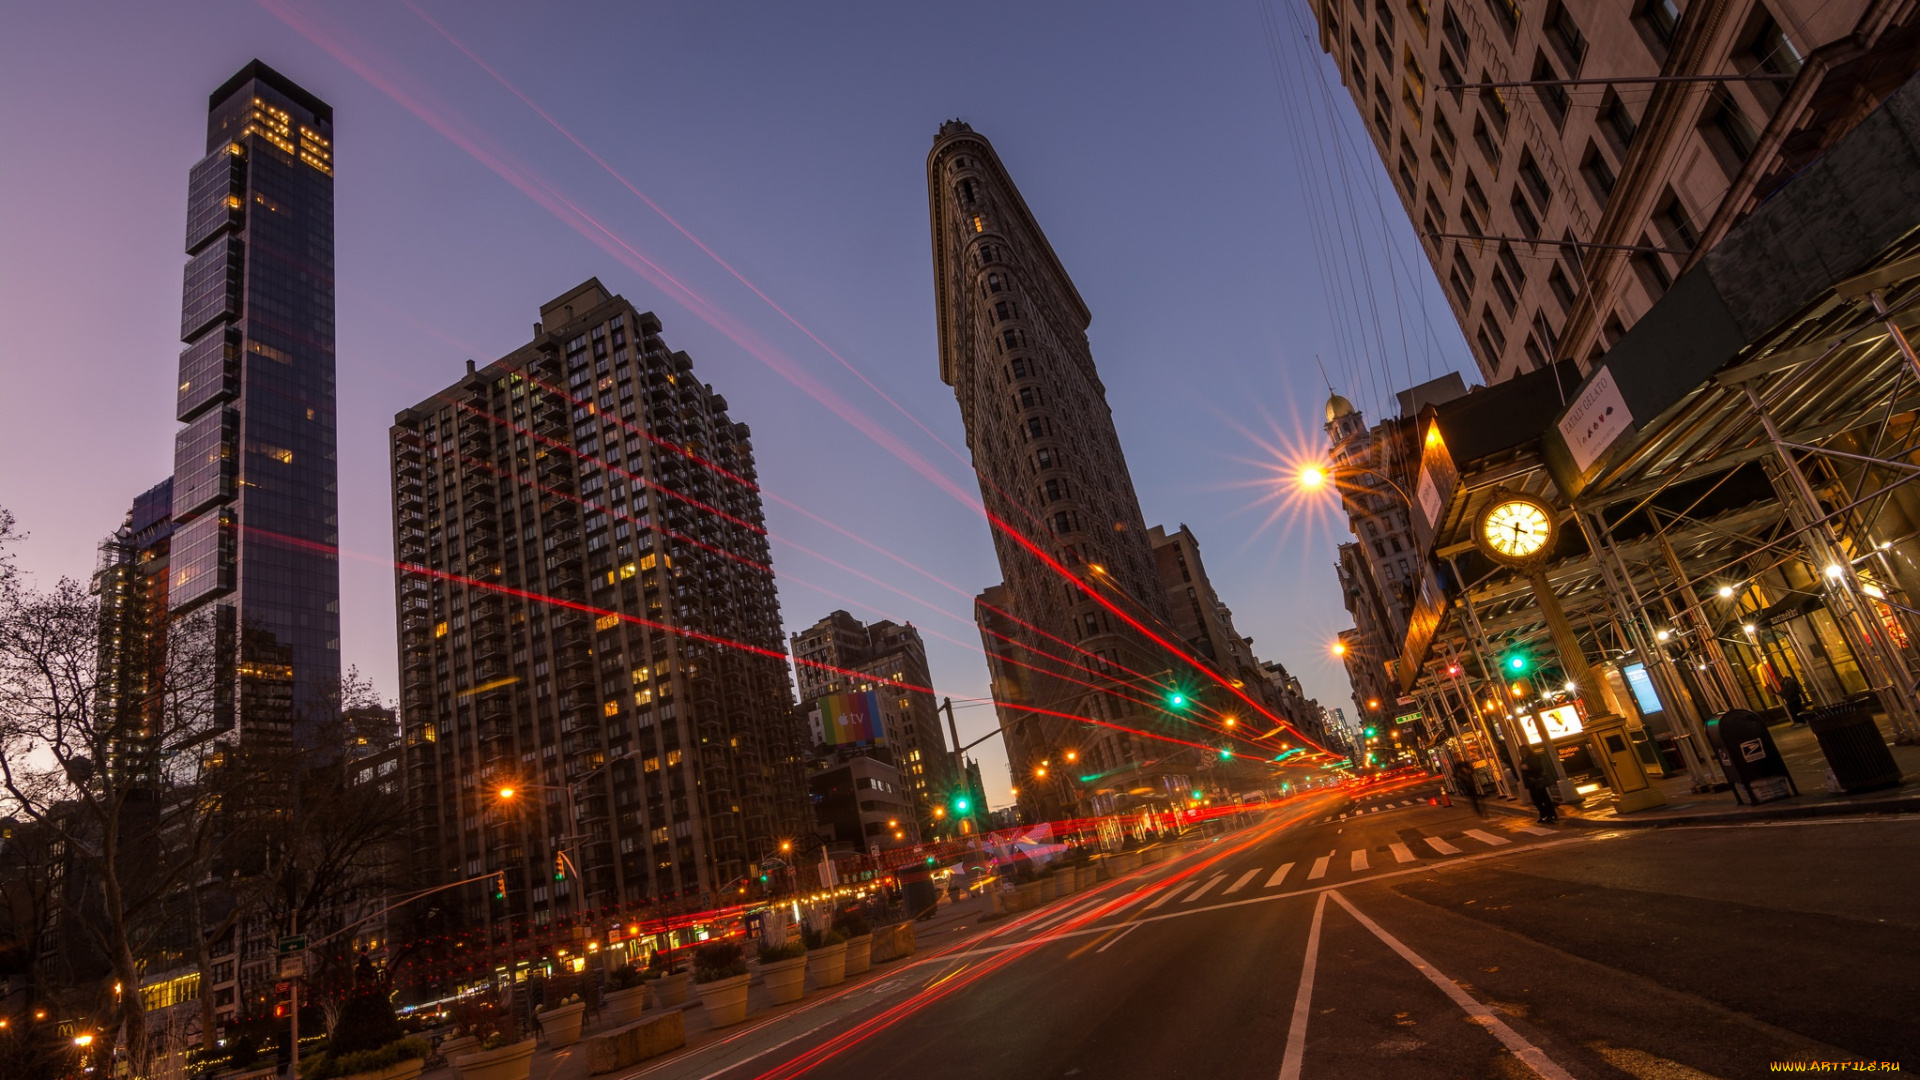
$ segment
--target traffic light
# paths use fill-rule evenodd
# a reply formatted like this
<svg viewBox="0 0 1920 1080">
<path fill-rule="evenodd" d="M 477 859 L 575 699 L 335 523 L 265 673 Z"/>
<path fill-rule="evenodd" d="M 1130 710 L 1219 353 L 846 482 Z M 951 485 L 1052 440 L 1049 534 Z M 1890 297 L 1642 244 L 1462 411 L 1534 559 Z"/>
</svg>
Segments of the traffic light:
<svg viewBox="0 0 1920 1080">
<path fill-rule="evenodd" d="M 496 876 L 495 886 L 494 899 L 504 901 L 507 895 L 507 891 L 506 878 L 503 870 Z"/>
<path fill-rule="evenodd" d="M 556 852 L 555 856 L 554 879 L 557 882 L 565 880 L 565 858 L 563 853 Z"/>
<path fill-rule="evenodd" d="M 959 796 L 954 799 L 953 806 L 956 813 L 963 814 L 967 813 L 970 807 L 970 800 L 964 796 Z"/>
<path fill-rule="evenodd" d="M 1364 735 L 1369 738 L 1375 737 L 1377 733 L 1377 727 L 1369 726 L 1364 729 Z"/>
<path fill-rule="evenodd" d="M 1516 650 L 1507 654 L 1503 659 L 1503 666 L 1510 675 L 1516 675 L 1523 674 L 1529 668 L 1529 660 L 1524 652 Z"/>
<path fill-rule="evenodd" d="M 1221 748 L 1219 752 L 1220 758 L 1224 760 L 1233 758 L 1233 751 L 1229 748 Z"/>
<path fill-rule="evenodd" d="M 1176 691 L 1172 691 L 1167 698 L 1168 704 L 1173 708 L 1183 708 L 1187 702 L 1187 698 L 1182 692 Z"/>
</svg>

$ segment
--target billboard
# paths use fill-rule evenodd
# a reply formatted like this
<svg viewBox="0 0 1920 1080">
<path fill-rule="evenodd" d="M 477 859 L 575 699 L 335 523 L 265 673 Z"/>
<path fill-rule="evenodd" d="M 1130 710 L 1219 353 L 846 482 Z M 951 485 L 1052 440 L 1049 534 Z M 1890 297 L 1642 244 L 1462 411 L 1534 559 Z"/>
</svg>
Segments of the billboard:
<svg viewBox="0 0 1920 1080">
<path fill-rule="evenodd" d="M 835 693 L 819 699 L 824 745 L 831 746 L 882 744 L 885 740 L 879 693 L 875 691 Z"/>
</svg>

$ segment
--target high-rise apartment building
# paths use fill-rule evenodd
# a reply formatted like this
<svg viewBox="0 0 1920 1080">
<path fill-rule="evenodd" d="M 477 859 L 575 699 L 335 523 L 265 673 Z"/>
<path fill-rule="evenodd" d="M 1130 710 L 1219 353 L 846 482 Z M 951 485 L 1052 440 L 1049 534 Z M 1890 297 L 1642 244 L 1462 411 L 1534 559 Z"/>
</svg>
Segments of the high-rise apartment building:
<svg viewBox="0 0 1920 1080">
<path fill-rule="evenodd" d="M 1047 714 L 1056 713 L 1104 719 L 1138 728 L 1150 714 L 1136 700 L 1087 686 L 1086 653 L 1109 665 L 1147 674 L 1167 668 L 1164 657 L 1104 607 L 1086 596 L 1006 530 L 1015 528 L 1032 544 L 1079 575 L 1094 577 L 1134 619 L 1166 621 L 1165 596 L 1135 492 L 1085 334 L 1091 315 L 990 143 L 961 121 L 943 124 L 927 161 L 941 374 L 956 393 L 985 507 L 998 520 L 993 537 L 1004 580 L 976 601 L 1015 779 L 1025 807 L 1049 814 L 1072 805 L 1056 785 L 1027 783 L 1037 763 L 1070 749 L 1100 772 L 1116 772 L 1150 758 L 1135 735 Z"/>
<path fill-rule="evenodd" d="M 1313 0 L 1322 47 L 1334 60 L 1416 230 L 1484 376 L 1490 383 L 1545 366 L 1549 358 L 1577 360 L 1585 370 L 1740 219 L 1854 125 L 1914 70 L 1910 9 L 1850 0 L 1562 0 L 1529 5 L 1507 0 Z"/>
<path fill-rule="evenodd" d="M 158 707 L 159 679 L 165 664 L 168 572 L 172 530 L 171 505 L 172 480 L 168 478 L 136 497 L 118 530 L 100 545 L 100 557 L 91 586 L 100 603 L 99 706 L 103 712 L 129 722 Z"/>
<path fill-rule="evenodd" d="M 337 703 L 340 681 L 333 249 L 333 114 L 326 103 L 256 59 L 211 95 L 205 156 L 190 172 L 182 316 L 177 417 L 185 426 L 177 434 L 171 496 L 172 538 L 166 600 L 175 616 L 214 604 L 218 625 L 235 643 L 235 705 L 241 730 L 283 737 Z"/>
<path fill-rule="evenodd" d="M 591 280 L 541 307 L 532 340 L 398 415 L 391 431 L 403 720 L 410 797 L 421 822 L 422 870 L 440 880 L 503 872 L 508 888 L 504 904 L 475 886 L 461 912 L 470 925 L 541 927 L 660 900 L 706 901 L 745 878 L 751 865 L 811 828 L 804 801 L 801 748 L 748 427 L 730 418 L 725 397 L 696 378 L 691 359 L 662 342 L 659 321 Z M 573 870 L 556 882 L 554 867 L 563 856 Z"/>
<path fill-rule="evenodd" d="M 867 625 L 844 611 L 837 610 L 791 637 L 794 658 L 861 674 L 866 679 L 800 663 L 795 665 L 803 714 L 813 711 L 817 699 L 836 693 L 873 690 L 878 696 L 885 741 L 884 754 L 899 771 L 900 779 L 912 797 L 919 820 L 931 823 L 933 810 L 961 788 L 940 724 L 939 711 L 930 691 L 907 688 L 932 686 L 923 639 L 915 627 L 884 620 Z M 824 731 L 816 731 L 813 742 L 822 743 Z"/>
</svg>

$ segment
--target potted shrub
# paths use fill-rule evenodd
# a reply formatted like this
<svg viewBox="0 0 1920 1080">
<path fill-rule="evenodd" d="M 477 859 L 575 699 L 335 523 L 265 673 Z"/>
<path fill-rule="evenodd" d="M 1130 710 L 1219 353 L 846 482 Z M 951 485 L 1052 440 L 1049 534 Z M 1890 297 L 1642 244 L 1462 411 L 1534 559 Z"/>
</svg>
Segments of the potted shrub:
<svg viewBox="0 0 1920 1080">
<path fill-rule="evenodd" d="M 517 1017 L 513 1009 L 475 1002 L 460 1008 L 464 1028 L 479 1041 L 477 1047 L 462 1054 L 448 1056 L 448 1061 L 459 1073 L 463 1080 L 528 1080 L 536 1039 L 522 1037 Z"/>
<path fill-rule="evenodd" d="M 540 1030 L 547 1038 L 550 1048 L 557 1049 L 573 1045 L 579 1039 L 585 1005 L 578 993 L 563 997 L 557 1005 L 538 1007 L 535 1013 Z"/>
<path fill-rule="evenodd" d="M 716 1028 L 740 1022 L 745 1019 L 749 975 L 738 944 L 731 941 L 711 941 L 695 948 L 693 964 L 693 979 L 710 1022 Z"/>
<path fill-rule="evenodd" d="M 432 1053 L 432 1046 L 424 1039 L 407 1037 L 377 1048 L 345 1053 L 332 1050 L 302 1061 L 299 1073 L 300 1080 L 413 1080 L 423 1072 L 426 1058 Z"/>
<path fill-rule="evenodd" d="M 651 956 L 646 976 L 652 983 L 652 991 L 655 1004 L 662 1007 L 675 1007 L 684 1004 L 688 997 L 690 973 L 684 970 L 673 971 L 666 951 L 656 951 Z"/>
<path fill-rule="evenodd" d="M 803 930 L 803 938 L 808 948 L 807 967 L 817 986 L 822 988 L 836 986 L 846 980 L 846 937 L 838 931 L 831 928 L 818 934 L 810 929 Z"/>
<path fill-rule="evenodd" d="M 620 1026 L 634 1022 L 640 1018 L 644 1010 L 648 993 L 648 982 L 641 971 L 630 964 L 614 969 L 609 976 L 608 988 L 603 1004 L 611 1025 Z"/>
<path fill-rule="evenodd" d="M 873 937 L 871 925 L 863 918 L 853 914 L 840 920 L 835 926 L 846 939 L 845 975 L 858 975 L 870 970 Z"/>
<path fill-rule="evenodd" d="M 807 948 L 801 941 L 791 940 L 779 947 L 760 946 L 758 956 L 762 977 L 775 1005 L 790 1003 L 803 997 L 806 971 Z"/>
</svg>

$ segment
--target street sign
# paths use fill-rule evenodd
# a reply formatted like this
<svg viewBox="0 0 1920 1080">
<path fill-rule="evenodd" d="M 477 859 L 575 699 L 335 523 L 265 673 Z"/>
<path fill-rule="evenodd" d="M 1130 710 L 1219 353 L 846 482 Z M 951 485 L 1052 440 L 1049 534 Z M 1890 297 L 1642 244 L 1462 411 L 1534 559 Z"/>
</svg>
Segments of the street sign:
<svg viewBox="0 0 1920 1080">
<path fill-rule="evenodd" d="M 307 938 L 303 935 L 296 935 L 282 938 L 278 940 L 277 950 L 281 955 L 304 951 Z"/>
<path fill-rule="evenodd" d="M 305 952 L 295 952 L 280 955 L 279 960 L 279 976 L 284 979 L 297 979 L 305 976 Z"/>
</svg>

